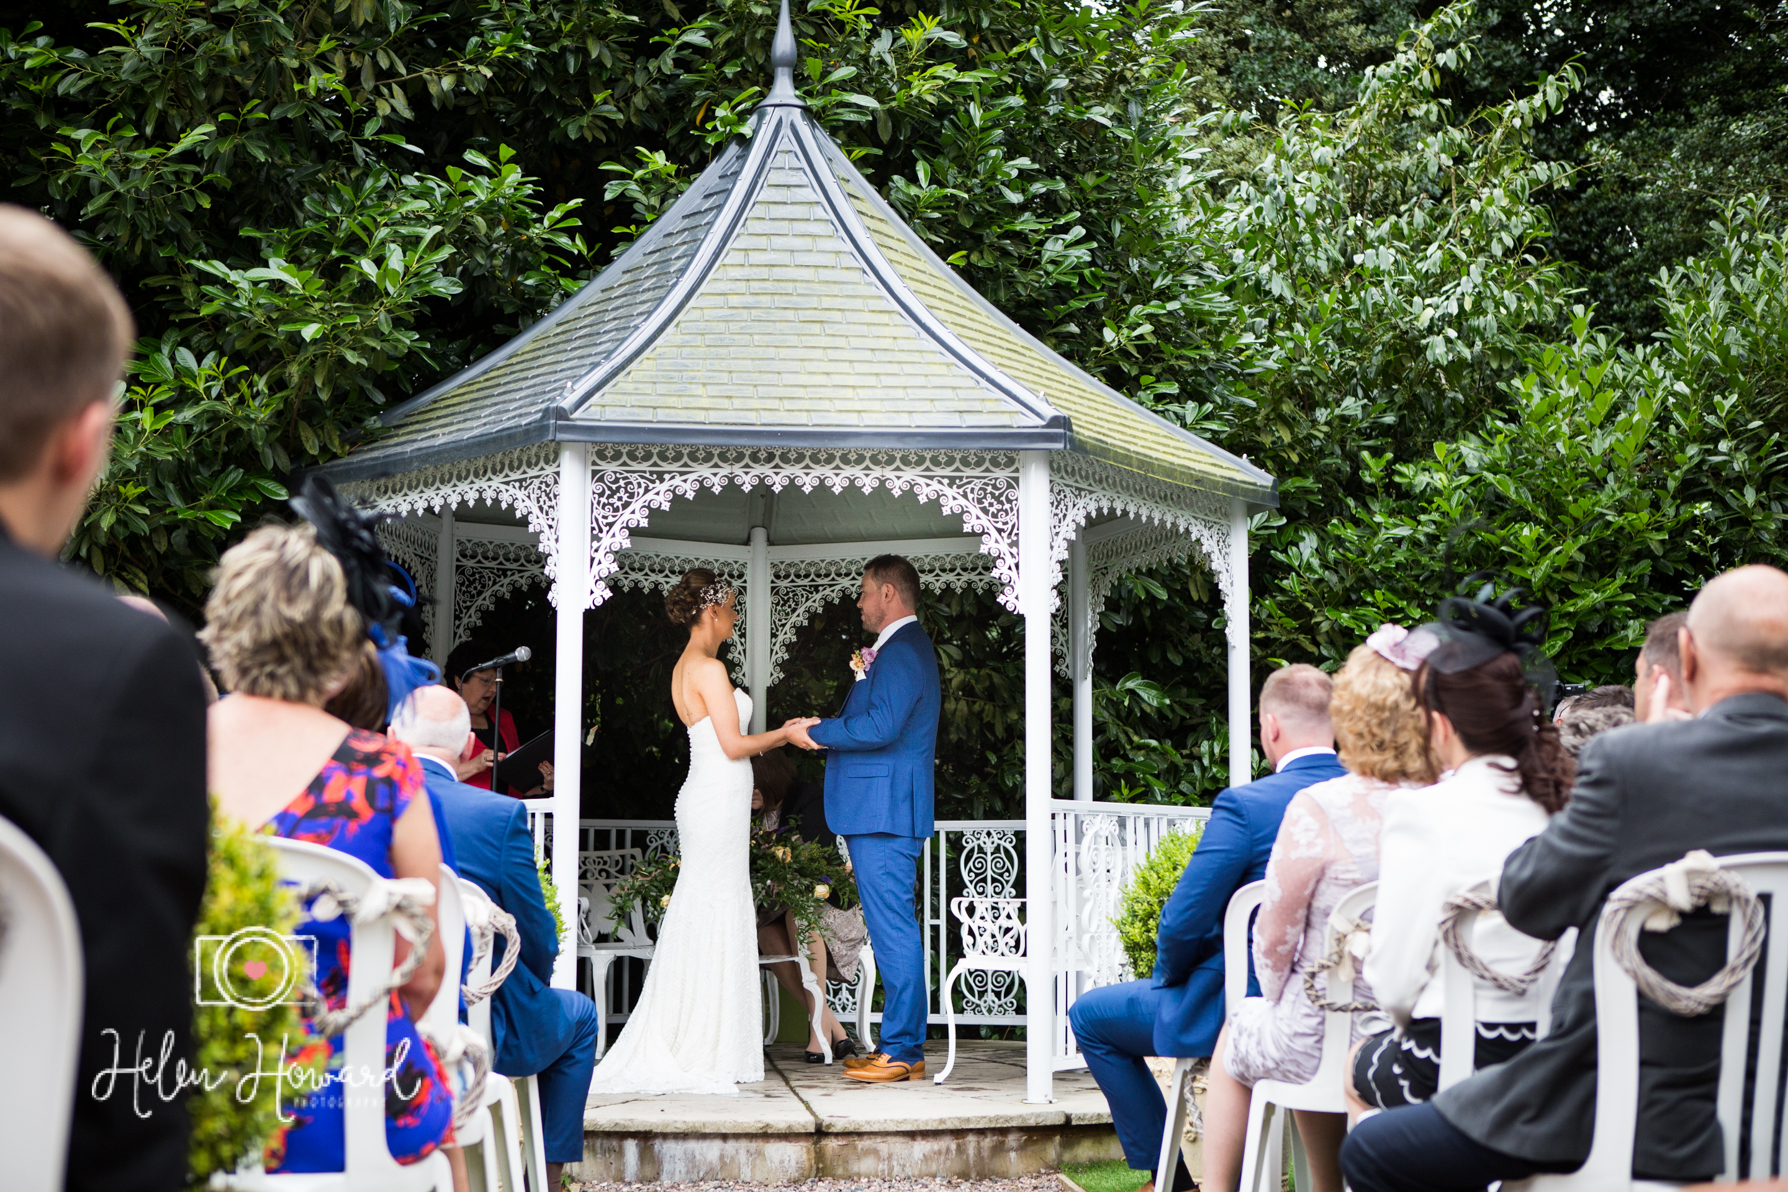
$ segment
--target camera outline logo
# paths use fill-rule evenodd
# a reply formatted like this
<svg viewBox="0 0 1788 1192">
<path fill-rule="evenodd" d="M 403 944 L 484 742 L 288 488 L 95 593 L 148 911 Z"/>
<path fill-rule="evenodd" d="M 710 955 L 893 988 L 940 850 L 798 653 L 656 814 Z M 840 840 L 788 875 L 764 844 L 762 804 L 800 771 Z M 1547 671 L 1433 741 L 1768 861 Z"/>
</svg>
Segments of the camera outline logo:
<svg viewBox="0 0 1788 1192">
<path fill-rule="evenodd" d="M 194 938 L 194 1005 L 218 1006 L 223 1005 L 253 1012 L 265 1011 L 276 1005 L 298 1001 L 306 991 L 300 980 L 307 954 L 311 973 L 316 971 L 317 938 L 310 935 L 284 935 L 264 926 L 247 926 L 225 935 L 202 935 Z M 270 946 L 283 967 L 283 979 L 271 994 L 261 997 L 241 997 L 230 974 L 230 962 L 240 949 L 251 944 Z M 207 971 L 218 996 L 207 996 L 205 990 Z M 260 974 L 248 973 L 249 980 L 260 980 Z"/>
</svg>

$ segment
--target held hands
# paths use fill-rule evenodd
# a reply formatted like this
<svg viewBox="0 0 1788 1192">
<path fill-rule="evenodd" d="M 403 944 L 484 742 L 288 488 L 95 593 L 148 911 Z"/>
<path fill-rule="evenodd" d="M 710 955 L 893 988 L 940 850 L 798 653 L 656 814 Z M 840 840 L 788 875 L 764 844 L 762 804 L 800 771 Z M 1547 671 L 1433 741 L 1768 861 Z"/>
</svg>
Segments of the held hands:
<svg viewBox="0 0 1788 1192">
<path fill-rule="evenodd" d="M 809 735 L 807 730 L 821 721 L 818 717 L 792 718 L 784 724 L 783 729 L 790 742 L 808 751 L 814 751 L 821 748 Z"/>
</svg>

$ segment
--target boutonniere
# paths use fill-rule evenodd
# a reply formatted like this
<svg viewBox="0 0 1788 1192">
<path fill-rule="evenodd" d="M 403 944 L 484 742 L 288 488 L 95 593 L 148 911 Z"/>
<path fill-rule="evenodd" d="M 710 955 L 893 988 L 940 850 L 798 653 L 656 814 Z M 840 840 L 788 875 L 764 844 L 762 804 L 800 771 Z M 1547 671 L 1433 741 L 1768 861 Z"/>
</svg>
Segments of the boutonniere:
<svg viewBox="0 0 1788 1192">
<path fill-rule="evenodd" d="M 856 681 L 861 681 L 866 678 L 868 669 L 875 659 L 877 652 L 873 647 L 854 652 L 850 660 L 850 665 Z"/>
</svg>

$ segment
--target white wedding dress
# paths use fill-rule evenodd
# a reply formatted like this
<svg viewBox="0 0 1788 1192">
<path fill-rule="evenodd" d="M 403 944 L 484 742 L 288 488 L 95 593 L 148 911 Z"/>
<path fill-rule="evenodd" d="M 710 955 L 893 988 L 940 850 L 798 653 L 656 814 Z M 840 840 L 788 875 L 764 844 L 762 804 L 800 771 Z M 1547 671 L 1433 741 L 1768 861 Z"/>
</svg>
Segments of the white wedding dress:
<svg viewBox="0 0 1788 1192">
<path fill-rule="evenodd" d="M 736 1084 L 763 1081 L 762 1018 L 754 905 L 749 876 L 750 804 L 754 782 L 750 761 L 725 757 L 710 716 L 689 727 L 691 767 L 675 806 L 681 861 L 675 888 L 657 935 L 655 951 L 637 1004 L 614 1045 L 594 1071 L 591 1094 L 737 1093 Z M 752 711 L 749 696 L 734 690 L 741 735 L 746 733 Z"/>
</svg>

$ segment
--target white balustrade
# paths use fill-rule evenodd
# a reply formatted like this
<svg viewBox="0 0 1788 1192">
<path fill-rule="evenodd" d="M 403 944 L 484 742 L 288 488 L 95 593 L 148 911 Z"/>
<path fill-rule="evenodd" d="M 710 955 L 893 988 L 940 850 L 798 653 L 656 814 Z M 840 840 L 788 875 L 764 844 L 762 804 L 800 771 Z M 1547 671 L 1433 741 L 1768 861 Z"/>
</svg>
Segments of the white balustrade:
<svg viewBox="0 0 1788 1192">
<path fill-rule="evenodd" d="M 1052 802 L 1053 858 L 1056 869 L 1055 1014 L 1051 1051 L 1056 1071 L 1084 1066 L 1067 1026 L 1066 1009 L 1082 991 L 1144 974 L 1131 974 L 1114 924 L 1127 878 L 1170 831 L 1200 832 L 1210 813 L 1207 808 L 1060 800 Z M 963 925 L 948 913 L 952 899 L 1022 899 L 1025 821 L 939 821 L 920 859 L 922 897 L 918 908 L 923 928 L 930 1022 L 942 1025 L 941 982 L 960 955 Z M 958 1025 L 1023 1026 L 1029 1021 L 1021 982 L 1016 972 L 968 970 L 959 976 L 956 987 Z M 579 853 L 637 849 L 646 858 L 678 850 L 673 821 L 585 819 L 579 823 Z M 615 971 L 618 1004 L 632 1004 L 633 965 L 620 964 Z M 827 999 L 841 1015 L 855 1006 L 852 987 L 830 982 Z M 551 840 L 550 811 L 530 811 L 536 840 L 544 846 Z"/>
</svg>

